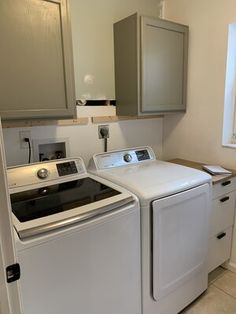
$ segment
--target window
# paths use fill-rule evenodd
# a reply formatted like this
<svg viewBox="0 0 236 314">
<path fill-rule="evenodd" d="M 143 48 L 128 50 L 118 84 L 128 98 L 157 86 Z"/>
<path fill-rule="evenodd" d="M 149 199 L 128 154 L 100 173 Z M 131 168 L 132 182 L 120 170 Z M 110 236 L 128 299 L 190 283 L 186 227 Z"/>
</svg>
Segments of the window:
<svg viewBox="0 0 236 314">
<path fill-rule="evenodd" d="M 223 146 L 236 147 L 236 23 L 234 23 L 229 25 L 228 44 L 227 62 L 226 69 L 225 91 L 224 108 L 224 113 L 223 136 Z"/>
</svg>

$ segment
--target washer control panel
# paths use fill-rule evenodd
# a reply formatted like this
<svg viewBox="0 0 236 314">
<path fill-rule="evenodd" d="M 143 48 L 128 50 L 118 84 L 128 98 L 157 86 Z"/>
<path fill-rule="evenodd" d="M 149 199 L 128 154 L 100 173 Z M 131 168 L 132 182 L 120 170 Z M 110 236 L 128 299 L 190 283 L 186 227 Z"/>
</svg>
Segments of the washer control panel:
<svg viewBox="0 0 236 314">
<path fill-rule="evenodd" d="M 94 156 L 92 161 L 93 165 L 96 169 L 100 169 L 113 168 L 127 165 L 136 164 L 147 161 L 154 160 L 156 159 L 155 155 L 153 151 L 150 147 L 139 147 L 141 148 L 136 148 L 127 150 L 123 150 L 110 152 L 108 153 L 98 154 Z"/>
<path fill-rule="evenodd" d="M 123 156 L 125 157 L 123 157 L 125 162 L 131 162 L 132 160 L 132 156 L 128 153 Z"/>
<path fill-rule="evenodd" d="M 40 184 L 52 181 L 59 180 L 68 180 L 77 177 L 81 176 L 87 173 L 83 160 L 80 158 L 71 159 L 67 158 L 65 159 L 55 160 L 47 162 L 41 162 L 17 167 L 7 168 L 7 174 L 8 178 L 9 188 L 16 188 L 39 183 Z"/>
<path fill-rule="evenodd" d="M 68 161 L 70 162 L 65 162 L 57 164 L 56 165 L 59 176 L 63 176 L 73 174 L 78 173 L 78 170 L 76 166 L 75 161 Z"/>
</svg>

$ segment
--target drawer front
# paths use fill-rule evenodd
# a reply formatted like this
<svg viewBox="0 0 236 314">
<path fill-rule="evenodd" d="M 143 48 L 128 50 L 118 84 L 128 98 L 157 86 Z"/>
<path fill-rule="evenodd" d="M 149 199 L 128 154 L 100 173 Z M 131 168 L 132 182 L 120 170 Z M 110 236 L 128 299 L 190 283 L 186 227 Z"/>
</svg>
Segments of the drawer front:
<svg viewBox="0 0 236 314">
<path fill-rule="evenodd" d="M 232 233 L 232 227 L 229 228 L 223 231 L 216 236 L 212 237 L 209 241 L 208 263 L 208 273 L 215 269 L 217 267 L 222 264 L 230 258 L 231 245 Z"/>
<path fill-rule="evenodd" d="M 210 214 L 209 223 L 210 224 L 209 231 L 209 237 L 212 237 L 217 234 L 222 230 L 226 229 L 234 224 L 234 220 L 235 200 L 235 192 L 231 192 L 216 199 L 212 201 L 212 206 Z"/>
<path fill-rule="evenodd" d="M 236 179 L 234 176 L 232 179 L 232 177 L 228 179 L 225 179 L 223 182 L 217 183 L 213 185 L 212 196 L 213 199 L 220 197 L 220 196 L 228 193 L 236 189 Z"/>
</svg>

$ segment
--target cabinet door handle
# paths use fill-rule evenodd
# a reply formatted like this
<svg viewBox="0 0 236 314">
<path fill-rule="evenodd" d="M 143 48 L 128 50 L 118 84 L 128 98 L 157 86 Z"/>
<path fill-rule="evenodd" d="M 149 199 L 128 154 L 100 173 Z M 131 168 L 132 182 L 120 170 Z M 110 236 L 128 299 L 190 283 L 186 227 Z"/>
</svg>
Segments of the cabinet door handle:
<svg viewBox="0 0 236 314">
<path fill-rule="evenodd" d="M 227 233 L 223 232 L 216 237 L 219 239 L 221 239 L 225 237 L 227 235 L 225 234 Z"/>
<path fill-rule="evenodd" d="M 226 186 L 232 183 L 231 182 L 230 180 L 228 181 L 226 181 L 220 184 L 223 186 Z"/>
<path fill-rule="evenodd" d="M 222 198 L 221 197 L 220 202 L 224 202 L 230 199 L 230 198 L 231 197 L 227 196 Z"/>
</svg>

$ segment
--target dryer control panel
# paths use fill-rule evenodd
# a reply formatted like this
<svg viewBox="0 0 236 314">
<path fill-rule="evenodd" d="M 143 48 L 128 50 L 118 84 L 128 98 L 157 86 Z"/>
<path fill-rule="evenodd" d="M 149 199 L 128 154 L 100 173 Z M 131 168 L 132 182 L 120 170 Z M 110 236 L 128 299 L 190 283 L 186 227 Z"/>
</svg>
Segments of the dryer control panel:
<svg viewBox="0 0 236 314">
<path fill-rule="evenodd" d="M 117 151 L 108 152 L 108 153 L 99 154 L 95 155 L 90 163 L 90 168 L 94 168 L 98 170 L 109 168 L 113 168 L 132 164 L 135 164 L 156 159 L 155 155 L 153 151 L 150 147 L 137 147 L 139 148 L 134 148 Z"/>
</svg>

